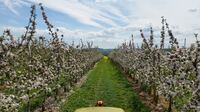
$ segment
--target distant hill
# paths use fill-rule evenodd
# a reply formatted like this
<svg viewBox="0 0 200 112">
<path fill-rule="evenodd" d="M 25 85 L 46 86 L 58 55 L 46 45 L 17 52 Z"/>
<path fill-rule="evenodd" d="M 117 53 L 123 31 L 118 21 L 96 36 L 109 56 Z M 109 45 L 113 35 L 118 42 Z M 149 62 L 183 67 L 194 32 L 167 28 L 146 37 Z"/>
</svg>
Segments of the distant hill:
<svg viewBox="0 0 200 112">
<path fill-rule="evenodd" d="M 108 54 L 114 50 L 115 49 L 108 49 L 98 48 L 97 50 L 102 53 L 102 54 L 107 56 Z"/>
</svg>

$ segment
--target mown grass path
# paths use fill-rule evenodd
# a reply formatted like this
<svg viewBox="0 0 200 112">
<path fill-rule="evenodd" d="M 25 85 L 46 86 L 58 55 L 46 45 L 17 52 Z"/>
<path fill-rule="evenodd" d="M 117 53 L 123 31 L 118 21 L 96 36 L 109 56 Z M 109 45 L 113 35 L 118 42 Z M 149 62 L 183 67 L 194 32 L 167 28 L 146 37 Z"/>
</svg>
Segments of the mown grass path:
<svg viewBox="0 0 200 112">
<path fill-rule="evenodd" d="M 123 109 L 127 112 L 148 112 L 144 105 L 143 105 L 139 99 L 139 98 L 134 92 L 131 85 L 128 82 L 115 65 L 113 65 L 107 57 L 104 57 L 101 61 L 97 63 L 93 70 L 89 72 L 87 81 L 85 82 L 81 88 L 77 89 L 75 93 L 71 95 L 65 104 L 62 105 L 62 111 L 67 112 L 74 112 L 76 108 L 95 106 L 96 101 L 101 100 L 103 100 L 105 106 L 114 107 L 118 107 Z"/>
</svg>

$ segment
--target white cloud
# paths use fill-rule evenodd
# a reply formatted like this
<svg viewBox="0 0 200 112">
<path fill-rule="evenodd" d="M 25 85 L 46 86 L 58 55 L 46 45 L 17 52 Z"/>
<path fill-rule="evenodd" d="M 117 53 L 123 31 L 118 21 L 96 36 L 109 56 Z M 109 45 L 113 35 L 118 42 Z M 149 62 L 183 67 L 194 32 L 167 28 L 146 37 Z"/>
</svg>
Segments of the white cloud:
<svg viewBox="0 0 200 112">
<path fill-rule="evenodd" d="M 79 44 L 80 40 L 81 39 L 83 39 L 85 41 L 93 41 L 95 46 L 98 46 L 102 48 L 114 48 L 121 44 L 122 42 L 127 41 L 131 39 L 131 34 L 135 35 L 134 36 L 135 43 L 136 43 L 139 45 L 141 45 L 142 40 L 140 36 L 140 32 L 138 31 L 142 28 L 137 26 L 131 26 L 121 27 L 111 28 L 96 32 L 94 31 L 73 30 L 68 29 L 64 27 L 57 27 L 59 30 L 59 35 L 64 34 L 64 40 L 68 43 L 70 44 L 73 40 L 76 44 Z M 180 45 L 184 44 L 183 43 L 183 39 L 187 38 L 187 45 L 195 41 L 192 41 L 196 38 L 191 38 L 193 35 L 190 33 L 184 33 L 178 30 L 181 30 L 177 27 L 173 27 L 173 32 L 176 37 L 178 37 L 179 40 L 181 44 Z M 26 28 L 20 27 L 6 26 L 8 27 L 0 27 L 0 30 L 2 33 L 3 29 L 11 29 L 11 32 L 17 36 L 18 37 L 22 35 L 24 33 L 25 29 Z M 160 38 L 160 26 L 155 26 L 153 27 L 155 36 L 154 36 L 156 41 L 155 44 L 159 44 Z M 48 38 L 50 38 L 46 29 L 39 29 L 35 32 L 37 32 L 36 36 L 44 36 Z M 145 26 L 143 26 L 145 36 L 148 40 L 149 36 L 149 25 Z M 169 44 L 167 41 L 165 45 L 168 46 Z M 166 37 L 166 40 L 169 40 L 169 37 Z"/>
<path fill-rule="evenodd" d="M 135 12 L 135 16 L 136 14 L 139 19 L 146 19 L 150 21 L 151 21 L 151 23 L 155 25 L 159 25 L 160 23 L 160 18 L 161 16 L 165 16 L 170 24 L 171 25 L 176 25 L 183 29 L 184 30 L 189 30 L 193 28 L 193 25 L 198 25 L 199 27 L 200 21 L 198 20 L 200 16 L 189 12 L 188 9 L 194 9 L 199 8 L 200 1 L 198 0 L 139 0 L 136 2 L 136 6 L 134 10 Z"/>
<path fill-rule="evenodd" d="M 6 4 L 12 12 L 17 13 L 15 7 L 19 6 L 20 2 L 29 3 L 37 3 L 42 2 L 46 8 L 68 15 L 72 17 L 76 20 L 84 24 L 97 27 L 96 31 L 84 31 L 85 29 L 77 27 L 77 30 L 72 30 L 68 29 L 63 26 L 59 27 L 65 36 L 65 40 L 68 41 L 76 40 L 78 42 L 82 38 L 86 40 L 93 40 L 95 44 L 101 47 L 115 47 L 122 42 L 130 39 L 130 35 L 134 34 L 135 39 L 136 43 L 141 43 L 141 40 L 139 30 L 145 28 L 145 34 L 147 38 L 149 36 L 148 29 L 151 25 L 155 30 L 156 43 L 159 43 L 159 39 L 161 22 L 161 16 L 165 16 L 173 31 L 181 44 L 186 37 L 188 45 L 194 41 L 193 32 L 200 33 L 200 23 L 199 19 L 200 15 L 199 11 L 200 7 L 200 0 L 138 0 L 55 0 L 16 0 L 18 5 L 14 4 L 10 1 L 16 1 L 14 0 L 5 0 Z M 113 27 L 107 27 L 105 24 L 112 26 Z M 120 24 L 123 23 L 123 25 Z"/>
<path fill-rule="evenodd" d="M 11 0 L 5 0 L 4 3 L 11 11 L 17 15 L 19 15 L 15 8 L 14 9 L 14 5 Z"/>
<path fill-rule="evenodd" d="M 195 8 L 191 8 L 193 9 L 188 9 L 189 12 L 198 12 L 199 9 Z"/>
<path fill-rule="evenodd" d="M 95 2 L 99 3 L 106 2 L 117 2 L 119 0 L 95 0 Z"/>
<path fill-rule="evenodd" d="M 8 10 L 11 10 L 14 14 L 19 15 L 18 11 L 17 11 L 16 7 L 21 7 L 23 5 L 29 5 L 25 2 L 20 0 L 0 0 L 1 3 L 2 1 L 5 5 L 6 6 L 10 9 Z"/>
<path fill-rule="evenodd" d="M 106 5 L 104 8 L 102 5 L 98 5 L 94 3 L 96 2 L 90 2 L 90 6 L 87 1 L 82 2 L 78 0 L 56 0 L 58 1 L 52 0 L 6 0 L 4 3 L 10 10 L 16 14 L 18 14 L 17 10 L 14 8 L 16 7 L 15 2 L 16 4 L 29 3 L 43 3 L 44 6 L 52 10 L 54 10 L 70 16 L 77 20 L 78 21 L 84 24 L 94 26 L 100 28 L 105 28 L 105 26 L 98 22 L 101 22 L 114 27 L 118 26 L 118 24 L 112 19 L 120 18 L 123 20 L 127 20 L 127 19 L 118 9 L 113 6 Z M 109 12 L 110 14 L 106 13 Z M 111 16 L 114 15 L 116 16 Z M 102 10 L 103 9 L 105 10 Z"/>
<path fill-rule="evenodd" d="M 124 28 L 120 27 L 116 28 L 111 28 L 106 30 L 98 31 L 100 32 L 91 31 L 73 30 L 68 29 L 64 27 L 57 27 L 59 30 L 59 35 L 64 34 L 64 40 L 68 43 L 70 44 L 73 40 L 77 45 L 80 41 L 80 39 L 82 39 L 86 42 L 87 41 L 93 41 L 95 46 L 99 46 L 101 48 L 114 48 L 118 45 L 126 40 L 128 40 L 130 39 L 130 35 L 132 31 L 139 32 L 137 28 L 129 28 L 131 27 Z M 0 32 L 3 32 L 4 29 L 10 29 L 12 34 L 14 34 L 15 37 L 20 37 L 25 32 L 25 28 L 21 27 L 7 26 L 5 27 L 0 27 Z M 36 36 L 45 36 L 46 38 L 50 38 L 52 37 L 48 34 L 48 30 L 44 29 L 37 29 L 36 32 Z M 120 31 L 126 32 L 127 34 L 126 36 L 122 35 L 121 35 Z M 132 29 L 134 30 L 130 30 L 131 29 Z M 116 33 L 117 32 L 119 33 Z"/>
</svg>

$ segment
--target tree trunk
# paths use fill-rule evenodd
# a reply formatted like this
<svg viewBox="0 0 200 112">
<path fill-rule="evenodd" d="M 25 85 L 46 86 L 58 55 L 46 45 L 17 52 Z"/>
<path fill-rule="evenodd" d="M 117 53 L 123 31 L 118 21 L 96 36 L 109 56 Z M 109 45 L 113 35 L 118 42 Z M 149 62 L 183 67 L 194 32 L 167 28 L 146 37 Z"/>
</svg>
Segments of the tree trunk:
<svg viewBox="0 0 200 112">
<path fill-rule="evenodd" d="M 169 103 L 168 112 L 172 112 L 172 102 L 173 104 L 172 100 L 172 96 L 170 94 L 169 99 Z"/>
</svg>

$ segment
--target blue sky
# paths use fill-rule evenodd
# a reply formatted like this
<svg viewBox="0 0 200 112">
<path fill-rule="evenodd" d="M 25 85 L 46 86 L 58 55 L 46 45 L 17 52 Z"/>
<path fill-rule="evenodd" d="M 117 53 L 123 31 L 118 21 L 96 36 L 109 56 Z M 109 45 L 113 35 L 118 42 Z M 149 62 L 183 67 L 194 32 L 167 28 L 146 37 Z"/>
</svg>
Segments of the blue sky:
<svg viewBox="0 0 200 112">
<path fill-rule="evenodd" d="M 61 33 L 65 35 L 64 39 L 69 43 L 75 40 L 75 43 L 79 43 L 79 40 L 82 39 L 85 41 L 93 41 L 95 45 L 104 48 L 115 48 L 121 43 L 130 39 L 131 34 L 134 34 L 135 43 L 141 44 L 139 29 L 147 29 L 145 34 L 148 38 L 149 33 L 147 32 L 149 27 L 152 26 L 155 31 L 155 37 L 156 43 L 159 43 L 159 36 L 161 24 L 161 16 L 165 16 L 170 24 L 171 28 L 181 44 L 183 44 L 183 41 L 186 37 L 188 45 L 196 40 L 194 39 L 193 33 L 200 33 L 200 0 L 0 0 L 0 32 L 7 28 L 11 29 L 16 36 L 20 36 L 24 31 L 24 27 L 27 23 L 29 15 L 30 9 L 30 5 L 33 4 L 43 3 L 44 6 L 50 21 L 53 24 L 60 29 Z M 47 35 L 46 27 L 42 21 L 41 15 L 39 10 L 37 10 L 37 16 L 38 26 L 37 35 Z"/>
</svg>

